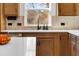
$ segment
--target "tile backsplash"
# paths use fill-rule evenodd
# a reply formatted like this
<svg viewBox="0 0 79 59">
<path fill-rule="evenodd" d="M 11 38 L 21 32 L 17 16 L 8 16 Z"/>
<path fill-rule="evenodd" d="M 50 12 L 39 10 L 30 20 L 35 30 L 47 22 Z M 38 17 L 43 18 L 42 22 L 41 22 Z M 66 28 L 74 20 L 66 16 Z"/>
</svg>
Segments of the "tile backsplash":
<svg viewBox="0 0 79 59">
<path fill-rule="evenodd" d="M 23 27 L 24 21 L 22 20 L 24 20 L 23 17 L 24 16 L 19 16 L 21 17 L 17 17 L 19 18 L 15 20 L 7 20 L 6 18 L 6 30 L 19 30 L 17 29 L 21 30 L 23 29 Z"/>
<path fill-rule="evenodd" d="M 58 17 L 53 16 L 52 19 L 52 24 L 51 29 L 55 29 L 59 30 L 63 29 L 61 30 L 78 30 L 79 28 L 79 17 L 77 16 L 56 16 Z M 61 25 L 61 23 L 64 23 L 64 25 Z"/>
</svg>

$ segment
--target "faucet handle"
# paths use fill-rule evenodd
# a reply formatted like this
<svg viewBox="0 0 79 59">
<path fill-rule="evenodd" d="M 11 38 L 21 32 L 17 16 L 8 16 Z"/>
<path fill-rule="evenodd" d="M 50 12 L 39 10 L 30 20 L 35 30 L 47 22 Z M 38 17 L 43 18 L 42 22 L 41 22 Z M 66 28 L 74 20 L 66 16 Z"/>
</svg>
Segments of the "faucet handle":
<svg viewBox="0 0 79 59">
<path fill-rule="evenodd" d="M 40 30 L 41 28 L 41 26 L 37 26 L 37 30 Z"/>
</svg>

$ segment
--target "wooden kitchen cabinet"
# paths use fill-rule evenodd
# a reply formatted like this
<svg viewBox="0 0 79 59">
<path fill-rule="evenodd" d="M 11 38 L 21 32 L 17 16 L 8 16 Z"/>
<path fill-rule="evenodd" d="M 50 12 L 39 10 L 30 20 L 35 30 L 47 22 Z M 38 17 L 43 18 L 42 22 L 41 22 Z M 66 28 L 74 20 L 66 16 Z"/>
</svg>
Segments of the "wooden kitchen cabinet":
<svg viewBox="0 0 79 59">
<path fill-rule="evenodd" d="M 18 16 L 18 3 L 5 3 L 3 4 L 4 16 Z"/>
<path fill-rule="evenodd" d="M 45 33 L 45 36 L 43 35 L 38 36 L 37 39 L 37 44 L 36 55 L 39 56 L 70 56 L 71 54 L 71 48 L 69 36 L 69 33 L 51 33 L 53 34 L 48 34 L 47 37 Z"/>
<path fill-rule="evenodd" d="M 1 2 L 0 4 L 0 32 L 1 30 Z"/>
<path fill-rule="evenodd" d="M 75 3 L 58 3 L 58 16 L 76 16 L 76 7 Z"/>
<path fill-rule="evenodd" d="M 0 21 L 1 19 L 1 2 L 0 4 Z"/>
<path fill-rule="evenodd" d="M 60 33 L 60 55 L 63 56 L 70 56 L 71 54 L 71 39 L 69 37 L 69 33 L 65 32 L 61 32 L 63 33 Z"/>
<path fill-rule="evenodd" d="M 60 55 L 59 51 L 60 53 L 59 44 L 59 35 L 54 33 L 53 35 L 53 33 L 51 34 L 47 33 L 49 34 L 41 35 L 37 36 L 37 44 L 36 49 L 37 47 L 36 51 L 36 55 L 39 56 L 49 56 Z M 44 33 L 43 32 L 43 34 L 44 34 Z"/>
<path fill-rule="evenodd" d="M 37 44 L 36 49 L 36 55 L 39 56 L 50 56 L 54 55 L 54 50 L 53 52 L 54 48 L 53 46 L 54 42 L 53 44 L 54 40 L 53 42 L 52 38 L 47 39 L 49 38 L 37 38 L 37 42 L 36 40 Z"/>
</svg>

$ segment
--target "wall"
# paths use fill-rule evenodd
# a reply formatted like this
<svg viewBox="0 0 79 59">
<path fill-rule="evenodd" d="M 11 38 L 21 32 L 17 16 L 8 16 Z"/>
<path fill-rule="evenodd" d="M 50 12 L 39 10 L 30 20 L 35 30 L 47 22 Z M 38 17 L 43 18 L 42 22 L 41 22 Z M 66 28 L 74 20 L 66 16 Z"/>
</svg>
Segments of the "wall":
<svg viewBox="0 0 79 59">
<path fill-rule="evenodd" d="M 52 3 L 51 6 L 51 12 L 50 12 L 52 16 L 57 16 L 57 4 L 56 3 Z"/>
<path fill-rule="evenodd" d="M 7 20 L 6 18 L 6 30 L 23 30 L 24 28 L 24 23 L 23 25 L 24 21 L 23 22 L 24 17 L 22 16 L 18 16 L 17 20 Z M 12 23 L 12 25 L 8 25 L 8 23 Z M 18 23 L 21 23 L 21 25 L 18 25 Z"/>
<path fill-rule="evenodd" d="M 24 3 L 20 3 L 19 6 L 19 16 L 24 16 L 24 12 L 25 6 L 24 8 Z"/>
<path fill-rule="evenodd" d="M 79 28 L 79 17 L 77 16 L 60 16 L 56 17 L 52 17 L 52 25 L 51 29 L 58 29 L 61 30 L 59 29 L 67 30 L 65 29 L 72 30 L 78 30 Z M 65 23 L 65 26 L 61 26 L 61 23 Z"/>
</svg>

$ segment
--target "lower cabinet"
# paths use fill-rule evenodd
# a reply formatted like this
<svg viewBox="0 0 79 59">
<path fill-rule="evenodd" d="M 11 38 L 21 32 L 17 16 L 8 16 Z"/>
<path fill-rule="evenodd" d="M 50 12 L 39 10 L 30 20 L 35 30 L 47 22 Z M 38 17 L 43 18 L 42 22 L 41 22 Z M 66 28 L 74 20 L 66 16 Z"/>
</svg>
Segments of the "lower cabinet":
<svg viewBox="0 0 79 59">
<path fill-rule="evenodd" d="M 36 40 L 37 44 L 36 49 L 36 55 L 39 56 L 50 56 L 54 55 L 54 50 L 53 52 L 54 48 L 53 46 L 54 42 L 52 38 L 39 37 L 41 38 L 37 38 L 37 42 Z"/>
<path fill-rule="evenodd" d="M 47 34 L 43 35 L 38 35 L 37 38 L 36 44 L 37 42 L 36 47 L 36 55 L 39 56 L 70 56 L 71 54 L 70 41 L 68 37 L 69 37 L 69 33 L 54 33 L 50 34 L 46 35 Z M 42 34 L 43 34 L 43 33 L 42 32 Z"/>
</svg>

